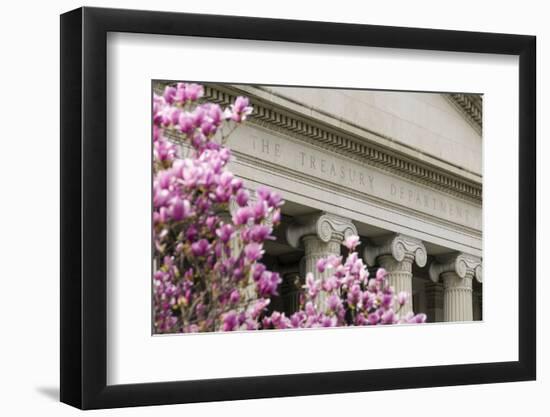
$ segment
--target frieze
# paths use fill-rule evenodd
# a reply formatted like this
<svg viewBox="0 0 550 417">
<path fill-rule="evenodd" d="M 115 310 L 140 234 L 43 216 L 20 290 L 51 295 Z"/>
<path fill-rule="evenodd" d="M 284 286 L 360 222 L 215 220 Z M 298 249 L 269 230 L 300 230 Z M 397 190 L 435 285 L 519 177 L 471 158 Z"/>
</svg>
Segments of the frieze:
<svg viewBox="0 0 550 417">
<path fill-rule="evenodd" d="M 335 185 L 342 189 L 349 189 L 364 195 L 402 206 L 476 230 L 480 231 L 482 226 L 482 215 L 481 206 L 467 200 L 455 198 L 441 192 L 401 178 L 370 166 L 335 154 L 331 154 L 321 148 L 304 144 L 291 138 L 275 135 L 269 131 L 260 130 L 249 125 L 244 125 L 235 131 L 229 140 L 229 144 L 237 158 L 241 155 L 282 167 L 292 172 L 300 173 L 308 177 L 313 177 Z"/>
</svg>

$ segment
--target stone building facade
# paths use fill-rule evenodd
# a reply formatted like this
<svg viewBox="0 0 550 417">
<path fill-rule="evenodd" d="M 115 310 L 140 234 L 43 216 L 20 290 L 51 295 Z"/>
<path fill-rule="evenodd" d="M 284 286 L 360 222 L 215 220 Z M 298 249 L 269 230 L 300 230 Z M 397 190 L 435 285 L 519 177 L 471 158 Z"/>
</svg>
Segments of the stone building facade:
<svg viewBox="0 0 550 417">
<path fill-rule="evenodd" d="M 285 200 L 282 225 L 275 232 L 278 239 L 267 244 L 264 263 L 284 277 L 279 299 L 274 300 L 274 307 L 290 313 L 296 309 L 302 279 L 309 270 L 320 276 L 313 266 L 321 256 L 343 253 L 342 241 L 349 233 L 361 236 L 362 252 L 366 264 L 374 269 L 381 266 L 389 270 L 389 280 L 397 291 L 406 290 L 413 295 L 405 310 L 426 313 L 430 322 L 482 320 L 482 97 L 478 95 L 426 93 L 216 84 L 206 84 L 205 99 L 227 105 L 239 94 L 249 97 L 255 110 L 250 119 L 231 134 L 228 143 L 235 157 L 229 168 L 252 189 L 262 184 L 279 191 Z"/>
</svg>

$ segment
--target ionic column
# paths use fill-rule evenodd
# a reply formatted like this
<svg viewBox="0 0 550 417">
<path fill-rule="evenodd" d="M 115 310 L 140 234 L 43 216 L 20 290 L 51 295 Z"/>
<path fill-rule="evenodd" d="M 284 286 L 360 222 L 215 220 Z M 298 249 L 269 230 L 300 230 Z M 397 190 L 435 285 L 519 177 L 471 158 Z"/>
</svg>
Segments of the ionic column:
<svg viewBox="0 0 550 417">
<path fill-rule="evenodd" d="M 356 228 L 350 220 L 336 215 L 325 213 L 320 213 L 315 215 L 300 217 L 297 223 L 288 227 L 286 233 L 287 241 L 292 247 L 297 248 L 303 245 L 305 253 L 304 259 L 305 271 L 313 273 L 314 278 L 323 280 L 331 275 L 331 271 L 327 270 L 322 273 L 318 271 L 316 265 L 319 260 L 330 255 L 340 255 L 342 242 L 349 236 L 358 234 Z M 319 297 L 318 304 L 319 309 L 324 309 L 324 302 L 326 301 Z"/>
<path fill-rule="evenodd" d="M 367 265 L 371 266 L 377 263 L 388 272 L 388 277 L 389 284 L 393 287 L 396 294 L 402 291 L 409 293 L 409 298 L 406 304 L 401 307 L 400 315 L 404 315 L 413 312 L 412 299 L 412 265 L 414 261 L 420 267 L 425 266 L 427 261 L 427 252 L 421 240 L 401 234 L 395 234 L 385 239 L 379 246 L 366 247 L 363 254 L 364 259 Z"/>
<path fill-rule="evenodd" d="M 480 283 L 482 280 L 482 267 L 480 258 L 470 255 L 460 253 L 442 257 L 435 261 L 430 265 L 429 272 L 430 277 L 433 282 L 438 282 L 441 276 L 443 283 L 443 318 L 445 322 L 460 321 L 473 321 L 472 288 L 472 280 L 474 276 Z"/>
</svg>

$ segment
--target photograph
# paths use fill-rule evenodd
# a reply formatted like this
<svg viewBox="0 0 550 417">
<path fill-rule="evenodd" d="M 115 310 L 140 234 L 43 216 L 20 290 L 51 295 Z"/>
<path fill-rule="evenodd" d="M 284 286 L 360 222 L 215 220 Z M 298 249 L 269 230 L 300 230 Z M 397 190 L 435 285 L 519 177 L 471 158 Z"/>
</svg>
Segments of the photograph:
<svg viewBox="0 0 550 417">
<path fill-rule="evenodd" d="M 451 324 L 483 321 L 483 94 L 472 92 L 401 91 L 355 88 L 215 83 L 190 80 L 151 80 L 152 212 L 152 335 L 259 330 L 291 330 L 350 326 Z"/>
</svg>

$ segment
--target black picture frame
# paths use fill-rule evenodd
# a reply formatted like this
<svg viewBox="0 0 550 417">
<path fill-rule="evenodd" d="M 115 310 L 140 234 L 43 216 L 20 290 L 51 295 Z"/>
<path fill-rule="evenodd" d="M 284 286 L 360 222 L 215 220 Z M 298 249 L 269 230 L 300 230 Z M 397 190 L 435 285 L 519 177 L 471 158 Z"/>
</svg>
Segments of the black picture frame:
<svg viewBox="0 0 550 417">
<path fill-rule="evenodd" d="M 534 380 L 536 376 L 536 51 L 535 36 L 303 21 L 148 11 L 93 8 L 84 7 L 61 15 L 61 311 L 61 401 L 79 408 L 88 409 L 336 393 Z M 107 94 L 106 49 L 107 32 L 119 32 L 278 41 L 515 55 L 519 57 L 519 266 L 519 361 L 507 362 L 282 375 L 119 385 L 108 386 L 106 382 L 107 368 L 107 284 L 107 178 L 106 101 Z"/>
</svg>

